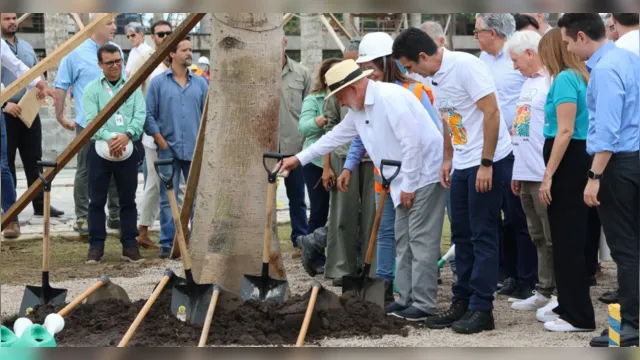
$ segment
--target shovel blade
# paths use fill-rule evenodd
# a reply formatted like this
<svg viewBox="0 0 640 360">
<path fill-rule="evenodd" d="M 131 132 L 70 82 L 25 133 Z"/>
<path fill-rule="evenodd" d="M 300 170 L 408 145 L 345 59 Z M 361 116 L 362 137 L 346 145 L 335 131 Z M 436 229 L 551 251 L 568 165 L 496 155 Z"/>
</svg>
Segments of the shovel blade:
<svg viewBox="0 0 640 360">
<path fill-rule="evenodd" d="M 209 284 L 190 284 L 183 280 L 175 282 L 172 288 L 171 311 L 179 319 L 193 325 L 203 326 L 205 322 L 209 304 L 213 293 L 213 285 Z"/>
<path fill-rule="evenodd" d="M 27 285 L 25 289 L 19 313 L 19 317 L 27 316 L 35 307 L 48 304 L 55 305 L 65 305 L 66 303 L 67 289 L 61 289 L 48 287 L 34 286 Z"/>
<path fill-rule="evenodd" d="M 342 281 L 342 290 L 343 294 L 347 292 L 352 292 L 364 300 L 375 304 L 383 308 L 384 307 L 385 284 L 384 280 L 360 276 L 343 276 Z"/>
<path fill-rule="evenodd" d="M 243 300 L 271 301 L 275 301 L 279 303 L 284 303 L 288 282 L 285 280 L 278 280 L 265 276 L 244 275 L 240 292 L 240 295 Z"/>
<path fill-rule="evenodd" d="M 109 300 L 116 300 L 121 301 L 125 303 L 131 303 L 130 299 L 126 291 L 121 287 L 109 281 L 108 283 L 95 290 L 92 294 L 88 296 L 86 300 L 86 304 L 91 305 L 96 303 L 100 301 Z"/>
</svg>

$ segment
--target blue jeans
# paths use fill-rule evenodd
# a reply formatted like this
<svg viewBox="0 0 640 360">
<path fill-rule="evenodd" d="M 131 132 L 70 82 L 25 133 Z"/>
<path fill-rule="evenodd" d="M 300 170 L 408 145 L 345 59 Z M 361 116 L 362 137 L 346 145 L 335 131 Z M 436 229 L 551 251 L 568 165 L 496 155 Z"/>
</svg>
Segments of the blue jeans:
<svg viewBox="0 0 640 360">
<path fill-rule="evenodd" d="M 458 280 L 453 287 L 454 301 L 463 300 L 469 300 L 469 310 L 491 310 L 498 281 L 499 238 L 498 229 L 498 221 L 502 205 L 502 189 L 504 185 L 506 163 L 504 159 L 493 163 L 492 189 L 485 193 L 477 192 L 475 186 L 479 166 L 460 170 L 456 169 L 451 178 L 451 193 L 452 243 L 456 245 L 455 254 Z"/>
<path fill-rule="evenodd" d="M 4 212 L 8 211 L 11 206 L 13 206 L 16 200 L 16 190 L 12 174 L 8 165 L 7 154 L 7 138 L 5 126 L 4 113 L 2 113 L 1 118 L 1 194 L 1 207 Z M 17 217 L 12 221 L 18 221 Z"/>
<path fill-rule="evenodd" d="M 167 190 L 163 182 L 160 186 L 160 223 L 161 227 L 159 243 L 162 248 L 172 248 L 176 230 L 175 228 L 173 216 L 171 210 Z M 191 164 L 191 161 L 189 161 L 174 159 L 173 167 L 174 171 L 173 181 L 174 191 L 174 197 L 180 186 L 181 172 L 187 182 Z M 170 149 L 162 150 L 158 148 L 158 160 L 174 158 Z M 170 166 L 162 166 L 158 169 L 165 177 L 169 177 L 171 174 Z M 191 213 L 191 219 L 193 218 L 194 210 Z"/>
<path fill-rule="evenodd" d="M 446 211 L 449 222 L 450 232 L 451 235 L 451 193 L 450 189 L 447 189 L 446 192 L 447 201 L 446 204 Z M 451 259 L 450 258 L 449 263 L 450 267 L 453 273 L 456 274 L 456 268 L 455 257 Z M 450 241 L 450 245 L 453 245 L 452 241 L 451 243 Z"/>
<path fill-rule="evenodd" d="M 289 202 L 289 211 L 290 215 L 292 232 L 291 233 L 291 240 L 294 247 L 297 247 L 297 237 L 307 235 L 308 224 L 307 219 L 307 207 L 305 201 L 305 183 L 303 167 L 300 166 L 290 171 L 289 175 L 285 179 L 285 183 L 286 191 Z"/>
<path fill-rule="evenodd" d="M 377 263 L 376 274 L 377 278 L 383 279 L 386 281 L 393 281 L 395 277 L 394 274 L 394 270 L 396 255 L 395 221 L 396 213 L 390 195 L 388 194 L 386 198 L 379 229 L 377 237 Z M 375 194 L 376 208 L 378 205 L 380 200 L 381 194 L 377 193 Z"/>
</svg>

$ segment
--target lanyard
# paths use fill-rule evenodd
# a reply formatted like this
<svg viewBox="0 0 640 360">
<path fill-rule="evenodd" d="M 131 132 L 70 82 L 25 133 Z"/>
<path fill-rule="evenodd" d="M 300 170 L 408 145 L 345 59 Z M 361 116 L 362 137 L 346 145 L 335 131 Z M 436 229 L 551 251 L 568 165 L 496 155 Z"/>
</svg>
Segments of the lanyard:
<svg viewBox="0 0 640 360">
<path fill-rule="evenodd" d="M 103 83 L 107 91 L 111 98 L 115 97 L 114 96 L 113 92 L 111 88 L 108 84 L 109 83 Z M 120 115 L 119 108 L 116 112 L 117 115 Z"/>
</svg>

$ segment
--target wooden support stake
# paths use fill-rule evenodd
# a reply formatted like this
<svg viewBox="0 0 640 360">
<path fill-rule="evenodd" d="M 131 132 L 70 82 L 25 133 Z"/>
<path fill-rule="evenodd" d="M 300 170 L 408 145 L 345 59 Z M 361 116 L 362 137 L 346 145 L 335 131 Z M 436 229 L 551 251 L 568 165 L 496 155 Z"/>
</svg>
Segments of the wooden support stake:
<svg viewBox="0 0 640 360">
<path fill-rule="evenodd" d="M 26 19 L 31 15 L 33 14 L 31 13 L 24 13 L 21 17 L 17 19 L 17 24 L 20 25 L 20 23 Z"/>
<path fill-rule="evenodd" d="M 318 15 L 321 21 L 324 25 L 331 36 L 338 46 L 341 51 L 344 52 L 345 48 L 344 44 L 341 41 L 331 25 L 329 23 L 324 14 L 320 14 Z"/>
<path fill-rule="evenodd" d="M 185 236 L 185 242 L 188 247 L 190 237 L 189 228 L 190 219 L 200 177 L 206 128 L 209 103 L 209 93 L 207 93 L 197 138 L 191 165 L 187 181 L 185 188 L 180 217 L 181 222 Z M 181 252 L 178 245 L 177 232 L 175 233 L 171 258 L 177 258 L 181 256 Z"/>
<path fill-rule="evenodd" d="M 0 95 L 0 104 L 4 103 L 23 89 L 31 82 L 50 68 L 61 61 L 63 57 L 73 50 L 94 33 L 97 28 L 104 25 L 116 17 L 119 13 L 108 13 L 101 16 L 71 38 L 50 54 L 42 61 L 37 64 L 15 81 L 5 88 Z M 75 99 L 79 101 L 82 99 Z"/>
<path fill-rule="evenodd" d="M 342 24 L 338 20 L 333 13 L 327 13 L 332 20 L 336 23 L 339 29 L 346 38 L 351 41 L 353 38 Z"/>
<path fill-rule="evenodd" d="M 49 168 L 44 175 L 45 179 L 50 180 L 71 160 L 90 139 L 108 120 L 140 85 L 149 77 L 154 69 L 168 57 L 170 50 L 188 35 L 191 30 L 206 14 L 202 13 L 191 13 L 187 17 L 161 45 L 143 65 L 124 85 L 80 134 L 76 136 L 72 142 L 56 159 L 57 164 L 56 168 Z M 2 217 L 2 230 L 41 192 L 43 184 L 41 179 L 37 179 L 28 189 Z M 34 74 L 38 71 L 45 71 L 37 67 L 45 62 L 41 62 L 14 83 L 24 82 L 30 74 Z M 108 21 L 106 17 L 95 21 L 82 31 L 93 30 L 100 21 Z M 54 53 L 60 50 L 66 50 L 59 47 Z M 1 94 L 4 99 L 6 90 Z M 63 47 L 70 42 L 68 41 Z"/>
<path fill-rule="evenodd" d="M 71 15 L 79 29 L 82 30 L 84 29 L 84 25 L 78 13 L 71 13 Z"/>
</svg>

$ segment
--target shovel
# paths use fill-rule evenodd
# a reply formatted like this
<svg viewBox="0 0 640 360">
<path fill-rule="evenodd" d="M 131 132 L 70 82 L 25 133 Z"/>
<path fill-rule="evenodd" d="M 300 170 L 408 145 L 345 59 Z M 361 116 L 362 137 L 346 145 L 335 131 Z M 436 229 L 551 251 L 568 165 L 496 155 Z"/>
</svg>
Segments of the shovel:
<svg viewBox="0 0 640 360">
<path fill-rule="evenodd" d="M 178 244 L 180 249 L 186 280 L 176 276 L 173 282 L 171 308 L 172 313 L 176 314 L 179 319 L 188 323 L 201 326 L 204 324 L 208 308 L 213 291 L 213 284 L 198 284 L 194 281 L 191 269 L 191 260 L 187 249 L 176 198 L 173 187 L 173 181 L 174 171 L 172 159 L 156 161 L 154 164 L 157 172 L 166 187 L 177 236 Z M 168 165 L 172 166 L 171 176 L 165 177 L 160 170 L 160 166 L 166 166 Z"/>
<path fill-rule="evenodd" d="M 245 274 L 243 278 L 240 292 L 241 298 L 245 301 L 251 299 L 261 301 L 274 300 L 283 304 L 288 284 L 286 280 L 277 280 L 269 277 L 270 250 L 271 246 L 273 209 L 276 193 L 276 181 L 277 175 L 281 167 L 281 163 L 284 158 L 280 153 L 263 153 L 263 165 L 268 174 L 267 209 L 267 214 L 264 237 L 263 252 L 262 275 L 258 276 Z M 266 163 L 267 158 L 278 160 L 278 165 L 274 171 L 270 171 Z"/>
<path fill-rule="evenodd" d="M 44 203 L 43 207 L 44 215 L 43 253 L 42 286 L 26 286 L 20 309 L 19 316 L 27 316 L 36 306 L 49 304 L 54 305 L 64 305 L 67 293 L 67 289 L 62 289 L 52 288 L 49 283 L 50 244 L 50 198 L 51 184 L 53 177 L 49 182 L 43 175 L 41 170 L 39 176 L 44 186 Z M 58 164 L 55 162 L 37 161 L 38 167 L 50 167 L 55 168 Z"/>
<path fill-rule="evenodd" d="M 369 275 L 374 249 L 376 248 L 377 236 L 388 191 L 391 181 L 396 178 L 400 171 L 401 165 L 401 161 L 385 160 L 381 160 L 380 172 L 382 179 L 382 192 L 377 209 L 365 259 L 362 273 L 359 275 L 345 275 L 342 279 L 342 290 L 343 294 L 350 291 L 354 293 L 365 300 L 384 307 L 385 289 L 385 283 L 383 279 L 370 278 Z M 385 165 L 397 167 L 395 173 L 389 178 L 385 177 L 383 169 Z"/>
</svg>

